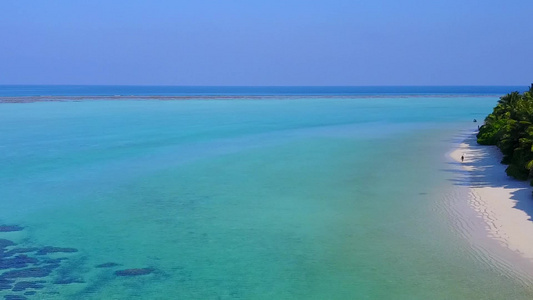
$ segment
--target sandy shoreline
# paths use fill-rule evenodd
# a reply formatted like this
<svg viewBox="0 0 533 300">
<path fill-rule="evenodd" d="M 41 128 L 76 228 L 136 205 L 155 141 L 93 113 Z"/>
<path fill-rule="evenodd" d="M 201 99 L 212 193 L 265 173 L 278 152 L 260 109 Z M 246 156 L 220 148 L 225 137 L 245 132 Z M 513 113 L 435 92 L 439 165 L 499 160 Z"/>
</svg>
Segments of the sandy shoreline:
<svg viewBox="0 0 533 300">
<path fill-rule="evenodd" d="M 475 133 L 469 133 L 466 139 L 450 155 L 455 161 L 461 163 L 461 169 L 465 171 L 469 190 L 469 204 L 474 210 L 476 215 L 483 219 L 488 236 L 497 241 L 501 245 L 509 249 L 530 261 L 533 270 L 533 217 L 533 202 L 532 189 L 528 182 L 523 182 L 512 179 L 505 174 L 506 165 L 500 164 L 502 155 L 495 146 L 479 146 L 476 141 Z M 464 162 L 461 162 L 461 155 L 464 155 Z"/>
</svg>

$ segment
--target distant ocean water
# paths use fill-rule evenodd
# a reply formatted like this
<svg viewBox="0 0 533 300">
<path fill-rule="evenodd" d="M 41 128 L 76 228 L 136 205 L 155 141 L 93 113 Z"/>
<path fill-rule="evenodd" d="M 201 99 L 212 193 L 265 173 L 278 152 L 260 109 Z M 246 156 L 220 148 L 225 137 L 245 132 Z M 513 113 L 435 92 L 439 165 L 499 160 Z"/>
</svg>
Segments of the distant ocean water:
<svg viewBox="0 0 533 300">
<path fill-rule="evenodd" d="M 131 100 L 127 99 L 90 101 L 90 96 L 123 94 L 144 95 L 177 95 L 176 91 L 145 87 L 123 87 L 119 89 L 65 92 L 66 87 L 47 87 L 37 92 L 34 87 L 10 92 L 0 86 L 1 95 L 32 96 L 43 94 L 70 96 L 89 95 L 88 101 L 46 101 L 0 104 L 0 225 L 19 225 L 23 230 L 0 233 L 0 238 L 17 243 L 10 246 L 0 239 L 0 296 L 15 295 L 38 299 L 532 299 L 531 282 L 515 275 L 511 264 L 492 259 L 490 249 L 476 246 L 461 229 L 466 222 L 453 213 L 452 204 L 468 197 L 457 181 L 458 166 L 445 156 L 464 131 L 472 131 L 492 109 L 501 94 L 513 91 L 515 87 L 502 88 L 501 93 L 479 92 L 465 95 L 465 90 L 448 88 L 445 98 L 425 90 L 404 89 L 409 96 L 385 93 L 345 95 L 340 91 L 312 98 L 295 88 L 299 95 L 287 102 L 280 91 L 264 99 L 247 99 L 246 92 L 212 101 L 201 96 L 186 101 Z M 200 96 L 223 95 L 221 90 L 194 88 Z"/>
<path fill-rule="evenodd" d="M 117 95 L 126 96 L 211 96 L 215 95 L 226 96 L 305 95 L 433 95 L 437 94 L 452 95 L 500 95 L 515 91 L 526 91 L 528 86 L 344 86 L 258 86 L 155 86 L 99 86 L 65 85 L 52 86 L 48 85 L 0 85 L 0 97 L 33 96 L 113 96 Z"/>
</svg>

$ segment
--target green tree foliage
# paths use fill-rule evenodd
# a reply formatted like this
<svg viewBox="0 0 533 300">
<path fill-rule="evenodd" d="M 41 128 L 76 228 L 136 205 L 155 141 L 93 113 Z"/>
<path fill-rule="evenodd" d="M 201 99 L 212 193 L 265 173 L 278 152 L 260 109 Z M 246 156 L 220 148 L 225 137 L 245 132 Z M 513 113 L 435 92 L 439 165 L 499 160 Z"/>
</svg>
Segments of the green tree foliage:
<svg viewBox="0 0 533 300">
<path fill-rule="evenodd" d="M 477 138 L 478 143 L 484 145 L 497 145 L 503 154 L 503 158 L 502 163 L 509 165 L 506 171 L 508 175 L 521 180 L 533 179 L 533 83 L 528 91 L 523 93 L 514 92 L 501 97 L 492 113 L 487 116 L 484 124 L 480 128 Z"/>
</svg>

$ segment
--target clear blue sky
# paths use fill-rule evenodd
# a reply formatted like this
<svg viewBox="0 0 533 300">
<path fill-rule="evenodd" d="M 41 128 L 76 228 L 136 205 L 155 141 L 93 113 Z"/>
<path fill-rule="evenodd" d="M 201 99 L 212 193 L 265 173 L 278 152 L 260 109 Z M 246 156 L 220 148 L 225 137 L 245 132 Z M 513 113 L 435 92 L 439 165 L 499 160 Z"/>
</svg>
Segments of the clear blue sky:
<svg viewBox="0 0 533 300">
<path fill-rule="evenodd" d="M 85 84 L 168 85 L 529 85 L 533 80 L 533 0 L 321 0 L 274 0 L 264 1 L 242 0 L 139 1 L 83 0 L 1 0 L 0 5 L 0 84 Z"/>
</svg>

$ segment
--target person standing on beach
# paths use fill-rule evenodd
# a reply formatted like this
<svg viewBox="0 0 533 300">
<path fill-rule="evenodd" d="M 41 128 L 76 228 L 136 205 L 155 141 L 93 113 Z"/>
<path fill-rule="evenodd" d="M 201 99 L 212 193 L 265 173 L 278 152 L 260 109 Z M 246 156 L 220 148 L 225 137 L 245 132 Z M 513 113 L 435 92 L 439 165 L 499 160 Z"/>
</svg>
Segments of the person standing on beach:
<svg viewBox="0 0 533 300">
<path fill-rule="evenodd" d="M 461 161 L 464 162 L 464 153 L 461 157 Z"/>
</svg>

